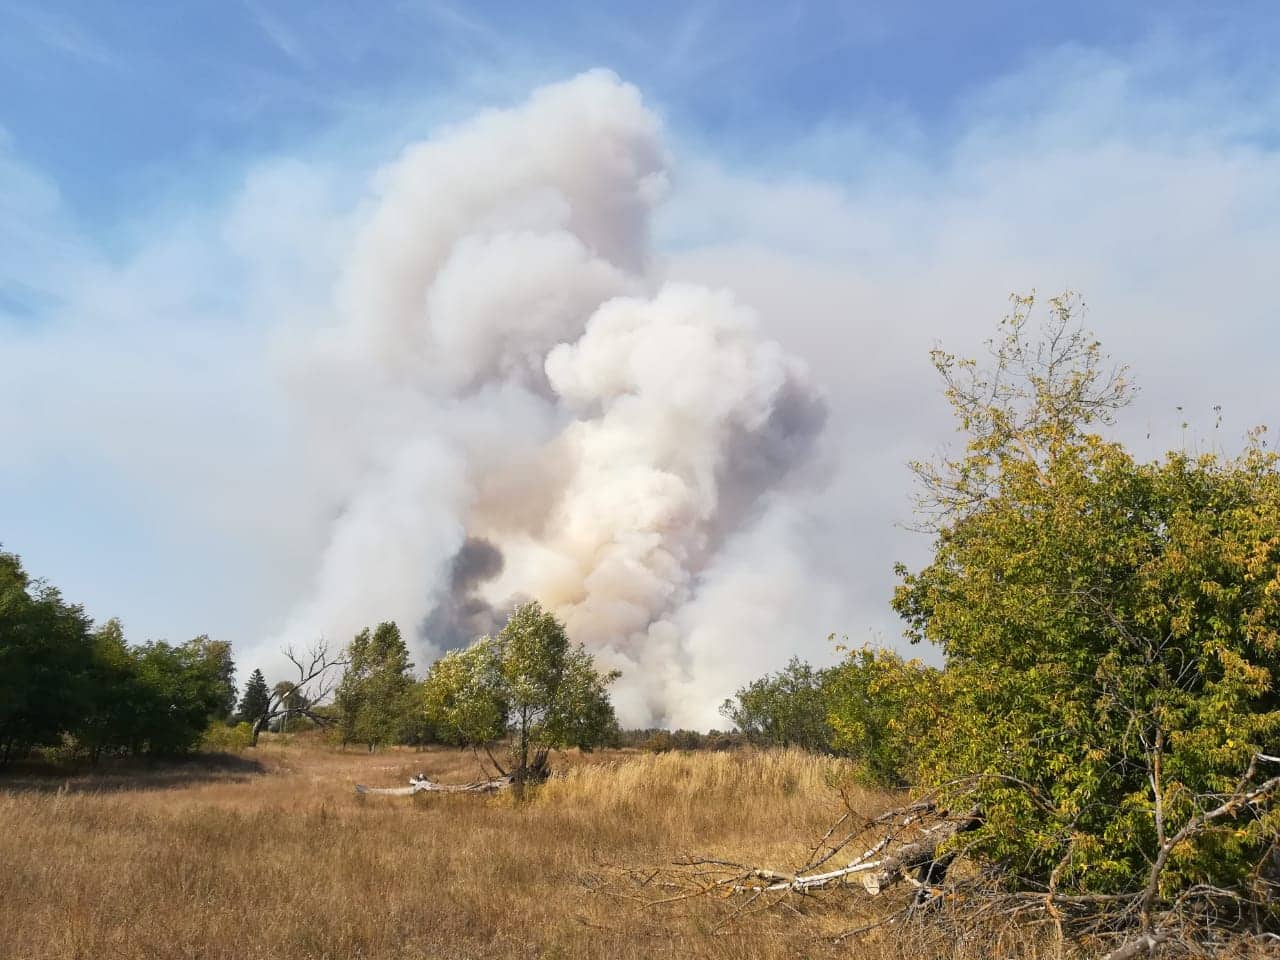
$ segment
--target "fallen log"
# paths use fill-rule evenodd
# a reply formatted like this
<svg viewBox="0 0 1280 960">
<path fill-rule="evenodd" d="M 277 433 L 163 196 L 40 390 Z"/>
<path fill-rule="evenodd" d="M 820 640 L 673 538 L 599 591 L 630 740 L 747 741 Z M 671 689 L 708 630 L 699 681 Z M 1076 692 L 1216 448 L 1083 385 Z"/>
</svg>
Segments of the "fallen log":
<svg viewBox="0 0 1280 960">
<path fill-rule="evenodd" d="M 982 822 L 975 809 L 957 818 L 935 809 L 931 803 L 918 803 L 886 813 L 868 822 L 866 827 L 887 826 L 886 834 L 841 867 L 818 872 L 814 868 L 827 862 L 864 830 L 857 830 L 832 847 L 830 853 L 813 859 L 800 871 L 792 873 L 727 861 L 689 858 L 678 862 L 682 867 L 711 868 L 712 872 L 733 871 L 732 875 L 713 881 L 710 888 L 697 881 L 693 885 L 702 894 L 711 889 L 725 889 L 734 893 L 767 894 L 808 893 L 840 885 L 856 877 L 867 892 L 875 897 L 883 889 L 903 879 L 908 871 L 917 870 L 917 878 L 910 880 L 920 891 L 921 902 L 927 899 L 931 889 L 942 883 L 955 854 L 949 852 L 938 856 L 937 850 L 949 837 L 977 828 Z M 910 842 L 904 842 L 901 834 L 909 828 L 918 828 L 920 820 L 935 821 Z M 897 850 L 877 860 L 892 844 L 900 844 Z"/>
<path fill-rule="evenodd" d="M 1234 937 L 1241 943 L 1280 942 L 1274 931 L 1275 864 L 1280 864 L 1280 842 L 1272 841 L 1247 881 L 1228 887 L 1184 881 L 1181 891 L 1168 892 L 1161 880 L 1176 851 L 1239 821 L 1240 826 L 1272 816 L 1280 788 L 1280 775 L 1261 780 L 1261 764 L 1280 764 L 1280 755 L 1257 753 L 1231 792 L 1197 795 L 1198 809 L 1178 830 L 1160 831 L 1143 886 L 1117 892 L 1091 892 L 1087 885 L 1060 893 L 1057 881 L 1072 850 L 1049 875 L 1047 884 L 1036 873 L 1019 874 L 1012 864 L 983 856 L 983 850 L 957 836 L 982 828 L 986 821 L 972 791 L 957 816 L 928 799 L 865 819 L 851 807 L 824 833 L 804 865 L 790 872 L 747 862 L 688 857 L 674 861 L 675 870 L 628 871 L 630 882 L 674 892 L 652 899 L 644 895 L 629 897 L 654 907 L 707 896 L 744 898 L 722 923 L 731 923 L 743 915 L 782 906 L 800 912 L 787 898 L 827 890 L 876 897 L 896 883 L 914 887 L 914 897 L 891 898 L 880 916 L 834 938 L 838 943 L 894 922 L 942 921 L 937 928 L 947 937 L 1003 936 L 1019 927 L 1034 932 L 1042 924 L 1051 924 L 1060 943 L 1069 938 L 1108 960 L 1140 960 L 1171 949 L 1207 956 Z M 1033 787 L 1011 776 L 1000 779 L 1021 786 L 1052 816 L 1062 814 Z M 968 870 L 955 870 L 955 863 L 972 858 Z M 848 850 L 863 850 L 847 861 Z"/>
<path fill-rule="evenodd" d="M 1145 933 L 1140 936 L 1123 944 L 1103 957 L 1103 960 L 1135 960 L 1140 957 L 1149 956 L 1163 943 L 1170 939 L 1169 935 L 1164 933 Z"/>
<path fill-rule="evenodd" d="M 941 883 L 953 858 L 951 854 L 937 856 L 937 849 L 947 840 L 957 834 L 971 831 L 982 825 L 978 812 L 974 810 L 957 819 L 949 820 L 926 829 L 918 839 L 905 844 L 892 855 L 885 858 L 878 863 L 879 870 L 864 873 L 860 879 L 863 887 L 871 896 L 876 896 L 885 888 L 902 879 L 909 870 L 919 870 L 919 881 L 921 886 L 933 886 Z"/>
<path fill-rule="evenodd" d="M 442 784 L 429 780 L 424 773 L 410 779 L 408 787 L 381 788 L 377 787 L 370 787 L 357 783 L 355 787 L 355 793 L 390 796 L 408 796 L 423 792 L 452 793 L 492 793 L 510 787 L 512 782 L 511 777 L 503 777 L 460 784 Z"/>
</svg>

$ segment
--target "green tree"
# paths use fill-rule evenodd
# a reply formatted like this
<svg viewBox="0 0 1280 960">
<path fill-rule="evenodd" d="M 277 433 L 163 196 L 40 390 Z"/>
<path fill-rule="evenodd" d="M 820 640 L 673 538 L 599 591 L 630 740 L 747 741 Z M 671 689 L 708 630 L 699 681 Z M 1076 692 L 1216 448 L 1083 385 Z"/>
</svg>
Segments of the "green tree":
<svg viewBox="0 0 1280 960">
<path fill-rule="evenodd" d="M 808 750 L 821 751 L 830 749 L 832 732 L 828 719 L 828 703 L 824 688 L 825 674 L 799 658 L 793 656 L 785 668 L 775 674 L 765 676 L 738 690 L 734 697 L 724 701 L 720 709 L 721 715 L 734 724 L 751 742 L 779 746 L 798 746 Z"/>
<path fill-rule="evenodd" d="M 271 704 L 271 694 L 264 676 L 260 669 L 255 669 L 250 676 L 236 711 L 236 719 L 240 722 L 252 724 L 267 713 Z"/>
<path fill-rule="evenodd" d="M 140 694 L 136 706 L 135 751 L 145 740 L 147 752 L 164 756 L 182 755 L 195 749 L 210 721 L 216 718 L 227 700 L 220 658 L 209 654 L 207 638 L 201 637 L 177 647 L 164 642 L 151 642 L 135 649 L 134 653 Z"/>
<path fill-rule="evenodd" d="M 139 752 L 146 741 L 141 719 L 145 716 L 146 689 L 139 675 L 135 654 L 126 642 L 120 620 L 113 618 L 95 630 L 92 637 L 93 653 L 89 676 L 89 691 L 85 708 L 71 729 L 94 763 L 106 752 Z"/>
<path fill-rule="evenodd" d="M 500 773 L 520 784 L 547 776 L 549 751 L 574 746 L 586 750 L 616 741 L 620 733 L 606 687 L 621 674 L 599 672 L 581 644 L 571 644 L 561 624 L 535 601 L 518 607 L 497 637 L 482 638 L 464 650 L 452 652 L 436 662 L 424 682 L 423 702 L 435 729 L 456 743 L 485 748 Z M 511 771 L 493 757 L 491 746 L 507 738 Z"/>
<path fill-rule="evenodd" d="M 849 651 L 844 662 L 824 672 L 823 690 L 833 750 L 860 763 L 870 781 L 891 786 L 903 786 L 919 780 L 918 762 L 922 749 L 941 723 L 945 712 L 940 671 L 915 660 L 908 661 L 892 651 L 865 647 Z"/>
<path fill-rule="evenodd" d="M 95 762 L 107 750 L 179 755 L 193 749 L 211 718 L 223 718 L 234 689 L 230 645 L 201 636 L 177 648 L 161 642 L 130 648 L 118 620 L 109 620 L 95 631 L 80 607 L 66 603 L 56 589 L 27 577 L 17 556 L 0 553 L 0 764 L 33 746 L 58 743 L 69 733 Z"/>
<path fill-rule="evenodd" d="M 236 708 L 236 699 L 235 666 L 230 642 L 211 640 L 208 635 L 202 635 L 189 642 L 192 654 L 204 661 L 203 668 L 205 675 L 212 680 L 221 698 L 212 714 L 213 719 L 226 721 L 230 719 Z"/>
<path fill-rule="evenodd" d="M 419 686 L 419 704 L 427 723 L 445 743 L 485 749 L 499 771 L 503 767 L 492 755 L 491 747 L 506 736 L 509 711 L 509 702 L 501 667 L 501 657 L 496 640 L 485 637 L 462 649 L 448 652 L 433 664 L 427 676 Z"/>
<path fill-rule="evenodd" d="M 71 729 L 86 709 L 89 691 L 88 676 L 93 657 L 90 622 L 80 607 L 66 603 L 54 587 L 28 578 L 17 555 L 0 552 L 0 766 L 34 746 L 57 743 L 64 732 Z"/>
<path fill-rule="evenodd" d="M 1124 369 L 1110 366 L 1096 341 L 1078 325 L 1076 300 L 1054 299 L 1044 333 L 1038 340 L 1027 331 L 1033 300 L 1019 299 L 985 366 L 938 351 L 933 356 L 968 444 L 961 455 L 915 466 L 922 482 L 921 518 L 934 535 L 934 560 L 917 572 L 898 567 L 902 580 L 894 601 L 914 639 L 935 641 L 946 654 L 943 698 L 949 708 L 923 767 L 953 801 L 980 810 L 981 827 L 963 839 L 968 850 L 1003 868 L 1006 882 L 1023 888 L 1109 894 L 1137 892 L 1142 917 L 1224 891 L 1255 904 L 1268 902 L 1261 865 L 1273 849 L 1280 821 L 1271 799 L 1278 780 L 1261 781 L 1258 764 L 1280 744 L 1280 479 L 1275 458 L 1256 437 L 1238 457 L 1175 453 L 1145 464 L 1096 432 L 1129 397 Z M 1226 796 L 1240 798 L 1208 818 Z"/>
<path fill-rule="evenodd" d="M 344 742 L 364 742 L 372 752 L 378 745 L 399 741 L 408 728 L 413 682 L 407 648 L 395 622 L 382 622 L 371 632 L 366 628 L 352 640 L 347 652 L 349 662 L 344 676 L 337 689 L 335 702 L 339 712 L 340 729 Z"/>
</svg>

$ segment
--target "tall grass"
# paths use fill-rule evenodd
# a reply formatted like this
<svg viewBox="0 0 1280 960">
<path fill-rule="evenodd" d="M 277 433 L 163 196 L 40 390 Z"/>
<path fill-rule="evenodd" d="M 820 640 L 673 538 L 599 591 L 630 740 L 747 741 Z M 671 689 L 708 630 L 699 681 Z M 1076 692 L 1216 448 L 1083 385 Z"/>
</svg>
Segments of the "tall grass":
<svg viewBox="0 0 1280 960">
<path fill-rule="evenodd" d="M 835 762 L 796 753 L 570 755 L 561 765 L 566 770 L 523 804 L 504 796 L 359 797 L 352 783 L 400 784 L 420 769 L 443 781 L 475 778 L 475 759 L 459 751 L 342 753 L 307 742 L 261 747 L 261 772 L 235 765 L 52 780 L 31 776 L 0 780 L 0 958 L 221 958 L 614 957 L 778 957 L 813 953 L 813 944 L 797 945 L 794 925 L 779 917 L 758 918 L 738 930 L 713 932 L 720 905 L 691 904 L 674 914 L 596 889 L 601 877 L 629 867 L 657 866 L 684 852 L 761 857 L 797 862 L 839 807 L 828 782 L 840 774 Z"/>
<path fill-rule="evenodd" d="M 857 956 L 869 960 L 984 960 L 989 957 L 1050 958 L 1077 956 L 1046 939 L 998 930 L 988 938 L 958 939 L 945 929 L 887 927 L 859 943 L 833 944 L 832 935 L 856 926 L 882 905 L 857 895 L 796 900 L 787 908 L 738 914 L 736 901 L 705 896 L 653 906 L 665 891 L 643 881 L 678 856 L 701 855 L 787 869 L 804 863 L 821 833 L 845 807 L 830 784 L 841 783 L 852 805 L 871 814 L 901 798 L 847 786 L 847 770 L 837 761 L 796 752 L 570 754 L 559 761 L 560 774 L 521 804 L 508 795 L 359 796 L 352 784 L 400 785 L 418 771 L 444 782 L 475 780 L 478 770 L 472 755 L 455 751 L 345 753 L 301 737 L 264 744 L 249 760 L 61 777 L 18 775 L 0 778 L 0 957 L 4 960 L 170 960 L 314 960 L 454 958 L 746 958 Z"/>
</svg>

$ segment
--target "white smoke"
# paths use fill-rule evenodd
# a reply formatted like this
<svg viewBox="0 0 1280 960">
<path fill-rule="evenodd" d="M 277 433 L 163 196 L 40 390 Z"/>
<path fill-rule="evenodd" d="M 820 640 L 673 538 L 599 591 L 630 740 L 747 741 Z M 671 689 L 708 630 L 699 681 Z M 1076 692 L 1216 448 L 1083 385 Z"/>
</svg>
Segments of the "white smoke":
<svg viewBox="0 0 1280 960">
<path fill-rule="evenodd" d="M 571 635 L 624 673 L 615 694 L 623 723 L 706 721 L 707 707 L 745 677 L 699 648 L 733 583 L 722 576 L 725 547 L 782 527 L 774 494 L 810 457 L 825 411 L 801 364 L 759 333 L 753 314 L 725 291 L 660 283 L 650 264 L 647 224 L 667 182 L 660 123 L 633 88 L 602 71 L 538 90 L 518 109 L 491 113 L 410 149 L 375 177 L 373 199 L 345 257 L 329 325 L 289 352 L 291 382 L 306 415 L 315 469 L 327 478 L 336 515 L 311 595 L 297 606 L 279 640 L 302 643 L 318 634 L 344 639 L 367 624 L 390 617 L 419 639 L 421 665 L 479 624 L 496 623 L 517 597 L 536 597 L 563 618 Z"/>
</svg>

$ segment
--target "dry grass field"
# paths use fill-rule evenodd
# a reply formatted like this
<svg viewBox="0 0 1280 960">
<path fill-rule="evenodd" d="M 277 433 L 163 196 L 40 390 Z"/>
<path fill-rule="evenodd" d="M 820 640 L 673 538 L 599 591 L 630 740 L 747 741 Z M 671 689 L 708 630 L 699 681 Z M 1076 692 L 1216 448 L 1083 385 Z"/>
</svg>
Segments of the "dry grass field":
<svg viewBox="0 0 1280 960">
<path fill-rule="evenodd" d="M 305 737 L 268 743 L 240 758 L 72 776 L 17 771 L 0 780 L 0 956 L 7 960 L 81 958 L 296 958 L 716 957 L 755 958 L 849 954 L 821 938 L 857 922 L 843 909 L 813 905 L 804 916 L 784 910 L 725 922 L 735 905 L 702 898 L 653 908 L 628 897 L 661 895 L 620 879 L 630 867 L 658 866 L 690 853 L 791 865 L 801 862 L 841 807 L 829 782 L 840 773 L 833 761 L 798 753 L 602 753 L 559 757 L 557 777 L 522 804 L 505 795 L 358 796 L 353 784 L 400 785 L 420 769 L 441 782 L 474 780 L 478 772 L 471 754 L 453 751 L 342 752 Z M 856 799 L 870 811 L 892 799 L 866 792 Z"/>
<path fill-rule="evenodd" d="M 859 894 L 791 899 L 769 910 L 742 912 L 742 898 L 699 897 L 654 905 L 669 892 L 638 881 L 681 856 L 700 855 L 789 869 L 806 861 L 816 840 L 845 808 L 832 784 L 841 784 L 855 808 L 873 814 L 902 798 L 852 787 L 838 761 L 797 752 L 649 753 L 618 751 L 558 756 L 554 778 L 521 803 L 508 795 L 358 796 L 353 785 L 400 786 L 419 771 L 440 782 L 467 782 L 479 774 L 471 754 L 452 750 L 339 751 L 312 737 L 270 738 L 241 757 L 211 757 L 163 767 L 107 768 L 91 775 L 15 770 L 0 779 L 0 960 L 265 960 L 528 958 L 729 958 L 856 957 L 862 960 L 1051 960 L 1093 955 L 1011 930 L 959 941 L 942 929 L 885 927 L 857 941 L 832 941 L 888 905 Z"/>
</svg>

